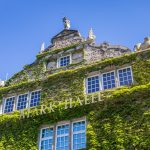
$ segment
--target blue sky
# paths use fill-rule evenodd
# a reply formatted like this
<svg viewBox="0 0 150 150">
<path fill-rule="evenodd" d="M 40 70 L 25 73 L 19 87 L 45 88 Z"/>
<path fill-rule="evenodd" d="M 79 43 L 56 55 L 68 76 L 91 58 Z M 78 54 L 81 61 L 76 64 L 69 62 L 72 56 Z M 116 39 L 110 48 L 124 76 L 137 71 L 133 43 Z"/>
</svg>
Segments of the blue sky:
<svg viewBox="0 0 150 150">
<path fill-rule="evenodd" d="M 139 42 L 142 42 L 144 37 L 150 36 L 150 0 L 52 0 L 0 0 L 0 78 L 4 80 L 7 73 L 8 73 L 10 77 L 15 73 L 22 69 L 24 65 L 32 63 L 35 59 L 36 54 L 39 52 L 42 41 L 46 42 L 46 46 L 50 45 L 50 39 L 59 32 L 63 29 L 62 18 L 63 16 L 67 16 L 70 20 L 72 29 L 78 29 L 83 36 L 87 38 L 88 30 L 92 27 L 96 36 L 96 42 L 100 43 L 104 41 L 107 41 L 112 44 L 118 44 L 126 46 L 132 49 L 135 44 Z"/>
</svg>

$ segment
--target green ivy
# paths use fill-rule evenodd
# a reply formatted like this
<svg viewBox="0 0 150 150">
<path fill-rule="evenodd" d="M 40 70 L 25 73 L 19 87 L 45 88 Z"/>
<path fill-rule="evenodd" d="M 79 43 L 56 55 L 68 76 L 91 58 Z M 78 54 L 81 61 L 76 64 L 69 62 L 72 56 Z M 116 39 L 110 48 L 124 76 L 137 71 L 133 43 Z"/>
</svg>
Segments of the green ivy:
<svg viewBox="0 0 150 150">
<path fill-rule="evenodd" d="M 44 124 L 48 124 L 53 125 L 59 121 L 82 117 L 82 116 L 86 116 L 88 121 L 87 132 L 87 140 L 88 142 L 87 149 L 91 150 L 106 149 L 140 149 L 150 149 L 150 144 L 149 140 L 150 136 L 150 110 L 149 112 L 150 104 L 150 84 L 140 86 L 136 86 L 132 88 L 124 88 L 117 90 L 110 90 L 102 93 L 102 102 L 97 103 L 89 105 L 80 106 L 70 109 L 65 110 L 61 109 L 61 106 L 56 107 L 56 111 L 48 114 L 36 116 L 33 115 L 33 117 L 24 119 L 20 119 L 18 111 L 11 115 L 4 115 L 0 117 L 0 141 L 1 149 L 14 149 L 18 150 L 37 149 L 37 145 L 38 137 L 40 126 Z"/>
<path fill-rule="evenodd" d="M 114 67 L 117 69 L 125 65 L 131 65 L 133 70 L 134 84 L 130 86 L 121 87 L 113 90 L 108 90 L 101 92 L 101 101 L 94 104 L 85 105 L 81 106 L 77 105 L 78 106 L 66 110 L 62 109 L 63 105 L 56 105 L 55 112 L 49 113 L 42 115 L 35 115 L 35 111 L 32 111 L 32 117 L 23 119 L 20 119 L 19 112 L 15 112 L 10 115 L 5 114 L 0 117 L 0 150 L 38 150 L 38 138 L 41 125 L 46 124 L 52 125 L 63 120 L 69 120 L 86 116 L 88 124 L 87 127 L 87 149 L 90 150 L 115 150 L 126 149 L 135 150 L 150 149 L 150 75 L 150 51 L 142 51 L 144 52 L 134 53 L 116 58 L 108 59 L 88 65 L 81 65 L 80 68 L 63 71 L 50 75 L 44 80 L 37 78 L 37 81 L 25 81 L 5 87 L 0 87 L 0 95 L 1 99 L 9 93 L 17 93 L 35 90 L 37 88 L 42 88 L 42 93 L 41 104 L 47 104 L 51 102 L 56 102 L 63 101 L 71 97 L 74 101 L 78 97 L 85 99 L 84 90 L 84 80 L 89 72 L 102 70 L 109 67 Z"/>
</svg>

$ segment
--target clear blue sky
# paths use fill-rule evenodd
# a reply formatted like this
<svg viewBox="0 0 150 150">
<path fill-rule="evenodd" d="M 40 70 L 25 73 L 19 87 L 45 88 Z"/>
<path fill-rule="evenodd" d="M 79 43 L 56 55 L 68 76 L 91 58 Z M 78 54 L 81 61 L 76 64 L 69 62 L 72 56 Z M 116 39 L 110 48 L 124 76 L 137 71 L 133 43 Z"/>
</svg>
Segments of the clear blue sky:
<svg viewBox="0 0 150 150">
<path fill-rule="evenodd" d="M 135 44 L 143 41 L 143 38 L 150 35 L 150 0 L 0 0 L 0 78 L 4 79 L 7 72 L 9 77 L 23 68 L 24 65 L 32 63 L 35 59 L 36 54 L 39 52 L 41 43 L 44 41 L 48 47 L 50 43 L 51 36 L 52 37 L 63 29 L 62 18 L 63 16 L 67 16 L 70 20 L 72 29 L 78 29 L 83 36 L 87 37 L 88 30 L 92 27 L 97 37 L 96 42 L 100 43 L 104 41 L 107 41 L 112 44 L 118 44 L 126 46 L 132 49 Z"/>
</svg>

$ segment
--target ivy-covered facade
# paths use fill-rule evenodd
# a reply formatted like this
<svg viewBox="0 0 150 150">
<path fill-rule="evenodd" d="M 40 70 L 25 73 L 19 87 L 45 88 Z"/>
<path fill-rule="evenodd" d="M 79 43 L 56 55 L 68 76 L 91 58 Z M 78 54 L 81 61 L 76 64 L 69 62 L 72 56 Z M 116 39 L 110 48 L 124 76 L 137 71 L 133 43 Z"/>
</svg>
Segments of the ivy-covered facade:
<svg viewBox="0 0 150 150">
<path fill-rule="evenodd" d="M 139 51 L 133 52 L 125 46 L 111 45 L 106 42 L 98 45 L 94 43 L 95 37 L 91 29 L 87 38 L 83 38 L 77 30 L 69 30 L 70 24 L 68 19 L 64 18 L 64 30 L 52 38 L 51 45 L 46 48 L 42 47 L 40 52 L 33 63 L 24 67 L 25 68 L 6 81 L 5 86 L 0 87 L 0 104 L 1 112 L 0 119 L 0 150 L 78 150 L 82 149 L 93 150 L 118 150 L 122 149 L 129 150 L 146 150 L 150 149 L 150 64 L 150 50 L 148 47 Z"/>
</svg>

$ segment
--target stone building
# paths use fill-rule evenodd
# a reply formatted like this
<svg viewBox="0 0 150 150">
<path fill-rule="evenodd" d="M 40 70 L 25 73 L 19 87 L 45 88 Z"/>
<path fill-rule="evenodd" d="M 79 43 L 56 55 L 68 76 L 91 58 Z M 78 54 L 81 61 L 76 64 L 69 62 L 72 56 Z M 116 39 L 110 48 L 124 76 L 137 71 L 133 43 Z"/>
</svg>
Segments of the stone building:
<svg viewBox="0 0 150 150">
<path fill-rule="evenodd" d="M 141 97 L 144 93 L 144 98 L 148 100 L 149 91 L 150 55 L 149 49 L 133 52 L 127 47 L 119 45 L 112 45 L 106 42 L 99 44 L 95 44 L 95 36 L 91 28 L 87 38 L 82 37 L 78 30 L 70 29 L 70 22 L 66 17 L 63 18 L 64 28 L 61 32 L 56 35 L 51 39 L 51 43 L 46 49 L 43 43 L 41 49 L 35 60 L 32 64 L 24 66 L 24 69 L 17 73 L 0 86 L 1 111 L 0 122 L 0 149 L 7 150 L 33 150 L 37 149 L 42 150 L 69 150 L 88 149 L 92 150 L 109 149 L 141 149 L 150 148 L 149 142 L 145 145 L 141 143 L 150 133 L 148 122 L 150 123 L 150 119 L 146 121 L 141 121 L 142 126 L 138 126 L 140 117 L 145 117 L 140 114 L 134 118 L 132 114 L 138 104 L 139 111 L 146 112 L 150 106 L 150 102 L 146 101 L 141 101 Z M 141 134 L 134 136 L 133 132 L 138 130 Z M 130 124 L 134 123 L 136 124 L 131 130 Z M 146 132 L 147 130 L 147 136 L 141 133 Z M 141 140 L 134 141 L 135 137 Z M 127 111 L 129 107 L 131 112 Z M 124 116 L 124 112 L 128 113 Z M 146 103 L 147 107 L 143 104 Z"/>
</svg>

